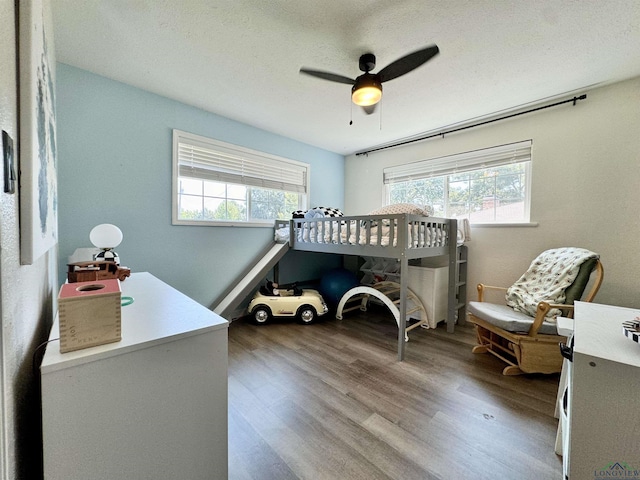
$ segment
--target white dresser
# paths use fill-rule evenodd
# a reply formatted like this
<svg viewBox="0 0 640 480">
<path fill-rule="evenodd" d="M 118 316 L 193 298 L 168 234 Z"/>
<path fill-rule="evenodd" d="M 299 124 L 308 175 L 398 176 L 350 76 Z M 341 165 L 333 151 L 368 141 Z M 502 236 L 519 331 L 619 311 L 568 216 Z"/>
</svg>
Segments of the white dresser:
<svg viewBox="0 0 640 480">
<path fill-rule="evenodd" d="M 122 283 L 122 295 L 134 297 L 133 304 L 122 307 L 122 341 L 62 354 L 57 341 L 49 343 L 41 365 L 44 478 L 65 480 L 164 479 L 226 479 L 228 470 L 227 447 L 227 342 L 228 322 L 148 273 L 134 273 Z M 58 338 L 58 321 L 52 327 L 50 339 Z"/>
<path fill-rule="evenodd" d="M 564 474 L 566 479 L 575 480 L 606 478 L 640 478 L 640 345 L 624 336 L 622 322 L 632 320 L 640 314 L 640 310 L 581 302 L 576 302 L 573 341 L 572 359 L 566 363 L 567 389 L 562 398 L 561 412 Z"/>
</svg>

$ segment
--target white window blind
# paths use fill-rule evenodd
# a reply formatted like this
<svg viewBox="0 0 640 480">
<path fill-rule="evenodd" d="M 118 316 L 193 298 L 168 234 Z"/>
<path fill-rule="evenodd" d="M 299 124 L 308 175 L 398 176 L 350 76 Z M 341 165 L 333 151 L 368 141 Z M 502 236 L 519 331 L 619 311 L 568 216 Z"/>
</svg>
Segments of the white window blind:
<svg viewBox="0 0 640 480">
<path fill-rule="evenodd" d="M 179 131 L 174 129 L 174 142 L 177 150 L 178 172 L 179 176 L 271 189 L 307 194 L 307 165 L 238 146 Z"/>
<path fill-rule="evenodd" d="M 461 173 L 467 171 L 522 162 L 531 160 L 531 152 L 532 140 L 515 143 L 436 158 L 385 168 L 383 172 L 384 183 L 388 184 Z"/>
</svg>

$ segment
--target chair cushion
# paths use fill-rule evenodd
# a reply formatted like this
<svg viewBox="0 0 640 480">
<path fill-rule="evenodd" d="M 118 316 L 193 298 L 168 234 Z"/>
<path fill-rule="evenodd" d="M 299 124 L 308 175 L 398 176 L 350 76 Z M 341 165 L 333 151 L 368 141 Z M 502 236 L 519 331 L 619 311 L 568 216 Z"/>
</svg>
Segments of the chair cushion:
<svg viewBox="0 0 640 480">
<path fill-rule="evenodd" d="M 467 311 L 493 325 L 509 332 L 527 334 L 533 322 L 533 318 L 523 313 L 519 312 L 508 306 L 483 302 L 472 301 L 467 304 Z M 538 331 L 539 334 L 546 334 L 557 335 L 557 329 L 555 323 L 545 320 Z"/>
<path fill-rule="evenodd" d="M 580 267 L 580 269 L 573 283 L 566 289 L 565 294 L 566 297 L 565 304 L 574 304 L 574 302 L 580 300 L 589 281 L 592 272 L 595 268 L 599 258 L 596 256 L 585 261 Z"/>
</svg>

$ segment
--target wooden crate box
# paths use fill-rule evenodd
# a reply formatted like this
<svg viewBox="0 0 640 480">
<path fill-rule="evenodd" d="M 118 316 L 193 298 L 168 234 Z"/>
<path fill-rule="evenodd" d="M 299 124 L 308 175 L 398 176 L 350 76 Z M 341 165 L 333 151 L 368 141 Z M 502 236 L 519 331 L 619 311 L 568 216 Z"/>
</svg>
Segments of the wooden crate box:
<svg viewBox="0 0 640 480">
<path fill-rule="evenodd" d="M 121 340 L 121 294 L 120 283 L 116 278 L 97 281 L 62 284 L 58 298 L 59 310 L 60 352 L 63 353 L 108 343 L 116 342 Z"/>
</svg>

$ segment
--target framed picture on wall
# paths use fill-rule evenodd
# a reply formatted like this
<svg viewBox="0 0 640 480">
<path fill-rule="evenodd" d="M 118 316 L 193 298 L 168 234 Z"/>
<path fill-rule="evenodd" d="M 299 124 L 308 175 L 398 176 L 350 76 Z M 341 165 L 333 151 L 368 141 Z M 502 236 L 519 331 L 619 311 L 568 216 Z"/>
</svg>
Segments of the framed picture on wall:
<svg viewBox="0 0 640 480">
<path fill-rule="evenodd" d="M 57 243 L 57 161 L 55 99 L 55 57 L 53 39 L 53 26 L 49 0 L 21 0 L 18 4 L 19 32 L 19 76 L 20 84 L 19 107 L 19 123 L 20 127 L 19 148 L 20 234 L 21 264 L 31 264 Z"/>
</svg>

